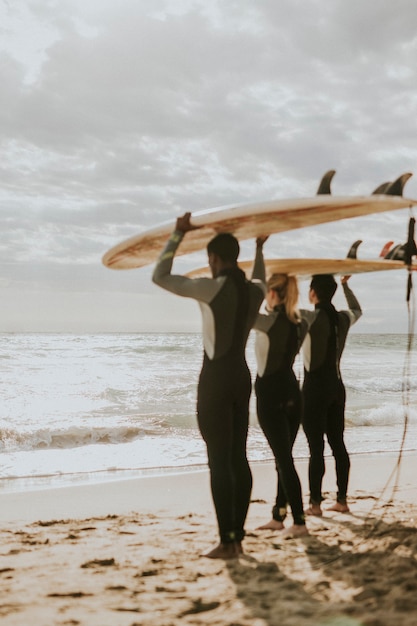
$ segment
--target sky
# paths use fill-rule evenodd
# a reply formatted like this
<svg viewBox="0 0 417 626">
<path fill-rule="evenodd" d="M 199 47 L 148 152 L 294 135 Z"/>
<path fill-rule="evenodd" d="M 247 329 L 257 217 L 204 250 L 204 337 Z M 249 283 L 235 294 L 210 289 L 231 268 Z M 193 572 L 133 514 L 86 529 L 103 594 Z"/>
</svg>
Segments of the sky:
<svg viewBox="0 0 417 626">
<path fill-rule="evenodd" d="M 183 214 L 237 203 L 314 196 L 323 173 L 334 168 L 333 195 L 364 195 L 405 172 L 413 173 L 403 195 L 417 199 L 417 13 L 414 0 L 226 0 L 0 0 L 0 139 L 1 143 L 0 332 L 105 332 L 198 331 L 200 327 L 198 304 L 163 291 L 151 282 L 152 267 L 123 271 L 107 270 L 100 261 L 104 253 L 115 244 L 142 231 Z M 265 246 L 265 256 L 343 258 L 354 240 L 362 239 L 358 257 L 375 258 L 386 241 L 405 242 L 410 211 L 404 210 L 272 235 Z M 354 329 L 358 332 L 406 332 L 408 323 L 406 296 L 407 271 L 352 276 L 350 283 L 365 313 Z M 204 252 L 174 261 L 178 273 L 206 264 Z M 252 258 L 254 241 L 243 242 L 241 258 Z M 308 307 L 306 281 L 300 283 L 300 306 Z M 340 309 L 345 305 L 340 288 L 334 302 Z"/>
</svg>

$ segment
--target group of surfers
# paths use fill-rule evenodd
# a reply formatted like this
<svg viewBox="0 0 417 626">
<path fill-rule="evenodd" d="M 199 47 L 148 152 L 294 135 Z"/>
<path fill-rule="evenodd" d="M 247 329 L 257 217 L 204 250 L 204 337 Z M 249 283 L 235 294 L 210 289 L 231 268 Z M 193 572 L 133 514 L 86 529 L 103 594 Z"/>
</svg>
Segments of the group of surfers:
<svg viewBox="0 0 417 626">
<path fill-rule="evenodd" d="M 274 455 L 277 472 L 277 493 L 271 520 L 259 528 L 276 530 L 285 538 L 307 535 L 306 515 L 322 516 L 322 482 L 325 471 L 324 448 L 326 436 L 335 460 L 338 497 L 330 510 L 348 512 L 347 494 L 350 462 L 344 441 L 345 390 L 339 366 L 349 328 L 362 315 L 359 303 L 348 285 L 348 276 L 340 279 L 349 309 L 337 312 L 331 301 L 338 287 L 333 275 L 313 275 L 308 295 L 314 310 L 298 309 L 298 286 L 296 277 L 283 274 L 274 274 L 266 279 L 263 249 L 267 236 L 257 238 L 254 267 L 250 281 L 238 266 L 239 242 L 231 233 L 219 233 L 207 244 L 207 252 L 212 278 L 194 278 L 172 274 L 173 259 L 184 235 L 194 229 L 189 212 L 176 219 L 176 226 L 158 260 L 152 278 L 156 284 L 175 294 L 194 299 L 199 303 L 202 316 L 204 355 L 197 390 L 197 420 L 200 432 L 206 444 L 212 496 L 218 524 L 219 543 L 203 556 L 226 559 L 239 557 L 243 552 L 244 529 L 252 487 L 252 476 L 246 452 L 252 382 L 245 355 L 246 344 L 251 328 L 256 330 L 255 348 L 257 363 L 255 387 L 258 420 Z M 309 445 L 309 507 L 304 511 L 301 484 L 294 463 L 292 450 L 301 422 Z M 304 375 L 302 389 L 293 370 L 294 359 L 303 346 Z M 289 506 L 294 523 L 285 529 L 284 522 Z M 260 312 L 261 303 L 266 300 L 265 314 Z"/>
</svg>

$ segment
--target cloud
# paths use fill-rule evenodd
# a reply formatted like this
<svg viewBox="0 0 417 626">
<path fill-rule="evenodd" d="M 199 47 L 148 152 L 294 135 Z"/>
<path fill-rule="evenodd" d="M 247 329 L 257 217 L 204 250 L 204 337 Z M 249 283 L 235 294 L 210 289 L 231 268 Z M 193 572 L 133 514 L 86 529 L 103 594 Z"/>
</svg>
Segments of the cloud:
<svg viewBox="0 0 417 626">
<path fill-rule="evenodd" d="M 2 156 L 0 206 L 3 227 L 0 256 L 3 280 L 22 289 L 39 288 L 46 306 L 57 280 L 63 292 L 74 293 L 73 267 L 84 268 L 79 278 L 83 293 L 103 289 L 100 256 L 111 245 L 157 223 L 174 220 L 179 213 L 241 202 L 314 195 L 321 175 L 331 167 L 338 171 L 332 187 L 336 195 L 368 194 L 379 184 L 415 167 L 417 161 L 416 132 L 415 56 L 417 47 L 415 10 L 411 0 L 375 3 L 308 0 L 222 2 L 142 0 L 88 0 L 27 0 L 18 4 L 0 3 L 2 42 L 0 72 L 2 83 L 0 122 Z M 280 254 L 338 254 L 347 249 L 353 238 L 362 238 L 371 256 L 388 237 L 405 238 L 408 217 L 403 213 L 340 223 L 276 237 L 269 245 Z M 111 289 L 120 294 L 119 283 L 147 291 L 141 271 L 135 284 L 120 276 L 109 278 Z M 417 179 L 407 184 L 407 195 L 417 197 Z M 89 305 L 86 300 L 84 318 L 88 319 Z"/>
</svg>

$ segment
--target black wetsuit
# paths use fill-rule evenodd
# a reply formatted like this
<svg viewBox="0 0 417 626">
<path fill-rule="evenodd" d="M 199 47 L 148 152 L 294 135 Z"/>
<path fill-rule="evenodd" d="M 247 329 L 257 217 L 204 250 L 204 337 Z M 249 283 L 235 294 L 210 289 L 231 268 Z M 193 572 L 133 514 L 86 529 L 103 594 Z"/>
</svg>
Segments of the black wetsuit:
<svg viewBox="0 0 417 626">
<path fill-rule="evenodd" d="M 244 525 L 249 504 L 252 485 L 252 477 L 246 455 L 246 445 L 249 417 L 249 401 L 251 390 L 251 380 L 245 357 L 245 349 L 248 336 L 264 296 L 262 285 L 247 281 L 243 273 L 238 267 L 226 270 L 214 279 L 203 278 L 195 279 L 171 274 L 172 263 L 175 252 L 184 234 L 175 230 L 161 255 L 153 274 L 153 282 L 174 293 L 197 300 L 202 311 L 203 325 L 204 357 L 198 385 L 197 416 L 199 428 L 207 447 L 212 492 L 218 523 L 221 543 L 240 541 L 244 538 Z"/>
<path fill-rule="evenodd" d="M 255 326 L 257 332 L 256 349 L 258 364 L 258 373 L 255 385 L 257 400 L 257 411 L 259 423 L 274 454 L 278 478 L 277 497 L 272 512 L 273 518 L 278 521 L 283 521 L 286 515 L 287 503 L 290 504 L 295 525 L 304 525 L 304 517 L 301 484 L 293 461 L 292 450 L 301 420 L 301 392 L 293 368 L 294 361 L 307 331 L 307 323 L 303 320 L 298 324 L 292 323 L 286 315 L 284 305 L 279 305 L 268 315 L 259 314 Z"/>
<path fill-rule="evenodd" d="M 337 311 L 331 303 L 318 303 L 313 311 L 301 311 L 302 316 L 308 319 L 310 327 L 303 346 L 305 371 L 302 391 L 303 395 L 303 412 L 302 423 L 308 441 L 310 452 L 309 470 L 310 504 L 320 504 L 322 500 L 322 482 L 325 471 L 324 454 L 324 434 L 326 436 L 335 460 L 338 491 L 337 498 L 339 502 L 345 503 L 346 499 L 350 465 L 349 457 L 344 441 L 345 409 L 346 392 L 340 373 L 340 360 L 350 326 L 358 320 L 362 313 L 358 301 L 346 283 L 342 285 L 349 307 L 348 311 Z"/>
</svg>

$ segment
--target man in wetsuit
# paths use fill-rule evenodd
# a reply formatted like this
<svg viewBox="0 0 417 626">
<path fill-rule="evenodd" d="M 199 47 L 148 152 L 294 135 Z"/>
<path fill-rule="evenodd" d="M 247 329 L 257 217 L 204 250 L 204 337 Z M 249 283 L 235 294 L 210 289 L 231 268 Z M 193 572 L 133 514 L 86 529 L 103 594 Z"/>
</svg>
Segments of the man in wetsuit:
<svg viewBox="0 0 417 626">
<path fill-rule="evenodd" d="M 191 213 L 187 213 L 176 220 L 176 227 L 160 257 L 153 273 L 153 282 L 174 293 L 197 300 L 202 311 L 204 352 L 203 364 L 198 383 L 197 404 L 197 417 L 199 429 L 207 447 L 212 495 L 217 517 L 220 539 L 220 544 L 204 556 L 211 558 L 233 558 L 242 553 L 242 541 L 244 537 L 244 525 L 249 505 L 252 486 L 252 477 L 246 455 L 246 445 L 249 417 L 249 400 L 251 392 L 251 379 L 245 356 L 246 341 L 264 297 L 264 290 L 261 283 L 247 281 L 244 274 L 237 264 L 239 245 L 235 237 L 223 232 L 212 239 L 207 246 L 208 258 L 213 278 L 192 279 L 184 276 L 172 275 L 171 271 L 174 255 L 185 234 L 194 228 L 190 222 Z"/>
<path fill-rule="evenodd" d="M 304 364 L 303 402 L 304 406 L 302 423 L 308 441 L 310 452 L 309 468 L 310 506 L 306 513 L 312 515 L 321 516 L 322 482 L 325 471 L 324 454 L 324 434 L 326 436 L 335 460 L 338 491 L 336 503 L 328 510 L 344 512 L 349 511 L 346 498 L 350 465 L 349 457 L 344 441 L 344 418 L 346 394 L 340 371 L 340 361 L 349 329 L 360 317 L 362 313 L 359 303 L 347 284 L 348 277 L 343 277 L 341 281 L 349 309 L 337 312 L 331 301 L 337 288 L 337 283 L 332 275 L 314 275 L 311 281 L 309 295 L 310 302 L 316 306 L 314 311 L 302 310 L 300 315 L 310 323 L 309 331 L 303 344 Z"/>
</svg>

